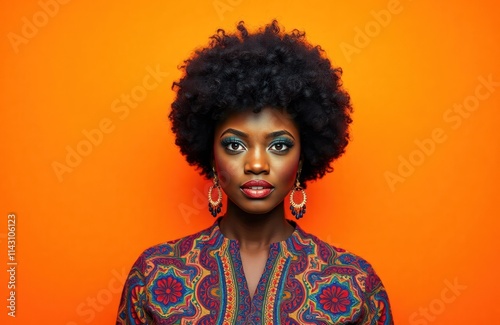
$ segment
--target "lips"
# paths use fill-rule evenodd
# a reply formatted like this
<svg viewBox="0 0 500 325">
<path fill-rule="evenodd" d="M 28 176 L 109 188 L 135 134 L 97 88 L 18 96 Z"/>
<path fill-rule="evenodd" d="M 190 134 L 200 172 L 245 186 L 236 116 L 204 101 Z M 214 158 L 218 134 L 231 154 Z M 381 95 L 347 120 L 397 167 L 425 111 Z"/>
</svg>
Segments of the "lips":
<svg viewBox="0 0 500 325">
<path fill-rule="evenodd" d="M 248 197 L 254 199 L 261 199 L 266 197 L 270 195 L 274 189 L 274 186 L 266 181 L 262 180 L 252 180 L 243 184 L 240 188 L 243 193 Z"/>
</svg>

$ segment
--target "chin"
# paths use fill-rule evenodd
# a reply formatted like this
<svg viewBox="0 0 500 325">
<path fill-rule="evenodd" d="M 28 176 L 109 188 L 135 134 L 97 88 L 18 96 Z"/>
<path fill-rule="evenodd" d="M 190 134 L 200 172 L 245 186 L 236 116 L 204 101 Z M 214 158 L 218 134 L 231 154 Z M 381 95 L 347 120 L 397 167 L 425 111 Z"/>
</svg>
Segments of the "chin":
<svg viewBox="0 0 500 325">
<path fill-rule="evenodd" d="M 275 206 L 271 206 L 267 204 L 264 204 L 267 206 L 261 206 L 263 205 L 258 203 L 265 203 L 263 202 L 254 202 L 250 204 L 248 204 L 245 206 L 236 205 L 237 207 L 243 211 L 248 214 L 254 215 L 265 216 L 271 213 L 275 209 L 280 207 L 280 204 L 279 204 Z"/>
</svg>

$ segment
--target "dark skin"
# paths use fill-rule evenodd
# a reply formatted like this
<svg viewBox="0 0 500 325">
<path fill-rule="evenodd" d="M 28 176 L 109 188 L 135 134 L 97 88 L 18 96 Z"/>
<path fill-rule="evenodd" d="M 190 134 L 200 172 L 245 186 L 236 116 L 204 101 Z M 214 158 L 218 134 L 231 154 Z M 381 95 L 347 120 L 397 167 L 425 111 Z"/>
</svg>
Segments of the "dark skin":
<svg viewBox="0 0 500 325">
<path fill-rule="evenodd" d="M 240 245 L 240 254 L 247 283 L 251 298 L 253 297 L 269 256 L 269 244 L 285 240 L 293 233 L 294 228 L 279 215 L 284 215 L 283 206 L 282 204 L 269 214 L 267 219 L 260 222 L 245 221 L 240 219 L 241 215 L 238 218 L 230 217 L 226 213 L 220 224 L 221 231 L 227 238 L 239 240 Z M 229 205 L 235 206 L 229 201 Z"/>
<path fill-rule="evenodd" d="M 266 108 L 255 114 L 251 110 L 241 113 L 233 114 L 217 126 L 214 137 L 214 163 L 216 172 L 220 179 L 221 187 L 228 197 L 226 213 L 220 223 L 221 232 L 228 238 L 239 241 L 241 259 L 250 295 L 253 298 L 269 255 L 269 244 L 286 240 L 295 229 L 285 219 L 284 200 L 294 185 L 300 165 L 300 143 L 299 130 L 290 116 L 281 110 Z M 242 185 L 251 180 L 264 180 L 273 186 L 270 194 L 263 197 L 250 197 L 242 191 Z M 261 191 L 255 187 L 254 193 Z"/>
</svg>

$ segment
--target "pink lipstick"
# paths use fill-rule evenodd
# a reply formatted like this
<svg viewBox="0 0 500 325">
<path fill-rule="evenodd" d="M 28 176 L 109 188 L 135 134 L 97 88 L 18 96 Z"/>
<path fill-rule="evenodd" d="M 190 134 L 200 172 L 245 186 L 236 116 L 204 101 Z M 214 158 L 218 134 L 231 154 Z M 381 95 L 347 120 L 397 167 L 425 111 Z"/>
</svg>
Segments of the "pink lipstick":
<svg viewBox="0 0 500 325">
<path fill-rule="evenodd" d="M 244 183 L 240 188 L 243 193 L 248 197 L 252 199 L 262 199 L 270 195 L 274 189 L 274 186 L 266 181 L 262 180 L 251 180 Z"/>
</svg>

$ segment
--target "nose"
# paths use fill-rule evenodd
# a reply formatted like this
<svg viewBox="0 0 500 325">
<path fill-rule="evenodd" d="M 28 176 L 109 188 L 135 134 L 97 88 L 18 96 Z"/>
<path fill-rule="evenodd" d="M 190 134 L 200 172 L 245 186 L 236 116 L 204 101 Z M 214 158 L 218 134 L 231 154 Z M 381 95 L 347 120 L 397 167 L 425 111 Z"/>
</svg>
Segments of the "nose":
<svg viewBox="0 0 500 325">
<path fill-rule="evenodd" d="M 262 174 L 260 173 L 269 174 L 269 164 L 266 153 L 265 149 L 261 148 L 253 148 L 247 152 L 247 157 L 245 163 L 244 169 L 246 174 Z"/>
</svg>

